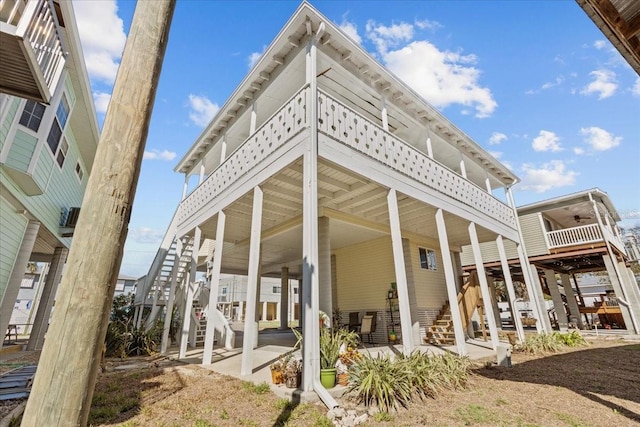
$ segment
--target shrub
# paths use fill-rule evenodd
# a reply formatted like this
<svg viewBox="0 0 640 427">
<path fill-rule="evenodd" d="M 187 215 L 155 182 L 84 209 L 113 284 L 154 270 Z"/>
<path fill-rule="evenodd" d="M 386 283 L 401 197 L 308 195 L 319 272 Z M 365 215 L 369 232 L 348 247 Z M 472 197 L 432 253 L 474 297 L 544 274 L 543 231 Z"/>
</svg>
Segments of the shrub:
<svg viewBox="0 0 640 427">
<path fill-rule="evenodd" d="M 449 354 L 433 356 L 415 350 L 408 356 L 400 355 L 394 358 L 388 355 L 379 355 L 375 358 L 368 354 L 355 361 L 351 371 L 349 392 L 353 392 L 358 400 L 366 405 L 376 404 L 383 412 L 406 405 L 415 396 L 422 397 L 434 397 L 443 389 L 458 389 L 466 387 L 468 380 L 470 363 L 468 358 Z"/>
<path fill-rule="evenodd" d="M 551 334 L 541 334 L 529 337 L 520 345 L 515 347 L 515 350 L 532 354 L 551 353 L 559 352 L 565 347 L 570 347 L 585 346 L 589 344 L 586 341 L 578 331 L 573 331 L 569 333 L 565 333 L 555 332 Z"/>
<path fill-rule="evenodd" d="M 555 332 L 554 335 L 565 345 L 569 347 L 573 347 L 586 346 L 589 344 L 587 342 L 584 338 L 577 330 L 575 330 L 569 333 L 561 333 Z"/>
</svg>

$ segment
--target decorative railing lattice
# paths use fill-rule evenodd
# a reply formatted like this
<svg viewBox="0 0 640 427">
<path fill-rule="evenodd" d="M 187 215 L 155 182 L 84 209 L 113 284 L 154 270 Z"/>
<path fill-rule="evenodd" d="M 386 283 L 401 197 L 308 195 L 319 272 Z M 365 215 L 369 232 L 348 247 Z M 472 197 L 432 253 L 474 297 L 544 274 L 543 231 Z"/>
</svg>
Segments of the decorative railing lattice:
<svg viewBox="0 0 640 427">
<path fill-rule="evenodd" d="M 268 156 L 282 146 L 301 131 L 309 126 L 307 110 L 309 87 L 305 86 L 298 92 L 279 110 L 272 116 L 246 140 L 200 185 L 182 202 L 180 211 L 178 215 L 178 223 L 182 223 L 209 201 L 213 199 L 233 183 L 260 163 Z"/>
<path fill-rule="evenodd" d="M 378 126 L 320 90 L 318 96 L 318 128 L 320 132 L 413 179 L 477 210 L 515 229 L 516 223 L 513 209 L 473 183 L 447 168 Z"/>
</svg>

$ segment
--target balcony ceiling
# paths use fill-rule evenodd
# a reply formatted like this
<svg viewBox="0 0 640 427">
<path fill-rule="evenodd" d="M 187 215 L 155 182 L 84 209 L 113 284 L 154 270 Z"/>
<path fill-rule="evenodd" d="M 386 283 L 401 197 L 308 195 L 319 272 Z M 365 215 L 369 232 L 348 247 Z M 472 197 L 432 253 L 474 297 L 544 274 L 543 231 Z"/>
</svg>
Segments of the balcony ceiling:
<svg viewBox="0 0 640 427">
<path fill-rule="evenodd" d="M 330 237 L 332 250 L 383 237 L 389 236 L 389 220 L 387 202 L 387 189 L 331 163 L 324 161 L 319 165 L 319 213 L 330 218 Z M 283 265 L 289 267 L 291 275 L 295 276 L 301 263 L 302 245 L 302 165 L 300 160 L 290 165 L 261 186 L 264 192 L 262 227 L 261 274 L 265 276 L 278 276 Z M 253 199 L 252 193 L 247 193 L 226 209 L 226 227 L 222 269 L 224 273 L 246 274 L 248 262 Z M 403 236 L 426 245 L 438 246 L 437 231 L 435 223 L 435 208 L 401 194 L 397 194 Z M 467 228 L 468 222 L 458 217 L 445 213 L 445 218 L 450 244 L 453 249 L 470 244 Z M 214 239 L 217 225 L 217 215 L 200 226 L 205 239 Z M 493 233 L 478 227 L 478 234 L 481 241 L 496 238 Z"/>
</svg>

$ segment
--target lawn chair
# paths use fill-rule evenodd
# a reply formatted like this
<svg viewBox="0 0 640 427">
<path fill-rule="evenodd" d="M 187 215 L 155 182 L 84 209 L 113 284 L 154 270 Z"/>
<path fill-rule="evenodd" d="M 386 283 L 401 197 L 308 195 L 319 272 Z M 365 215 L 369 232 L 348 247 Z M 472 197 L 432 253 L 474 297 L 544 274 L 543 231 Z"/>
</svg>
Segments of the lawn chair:
<svg viewBox="0 0 640 427">
<path fill-rule="evenodd" d="M 363 317 L 360 329 L 360 333 L 361 339 L 364 343 L 364 335 L 367 335 L 368 341 L 369 344 L 373 344 L 372 337 L 371 335 L 373 331 L 372 329 L 374 317 L 372 315 L 368 314 Z"/>
<path fill-rule="evenodd" d="M 348 330 L 351 331 L 358 331 L 360 327 L 359 312 L 350 312 L 349 315 L 349 319 Z"/>
</svg>

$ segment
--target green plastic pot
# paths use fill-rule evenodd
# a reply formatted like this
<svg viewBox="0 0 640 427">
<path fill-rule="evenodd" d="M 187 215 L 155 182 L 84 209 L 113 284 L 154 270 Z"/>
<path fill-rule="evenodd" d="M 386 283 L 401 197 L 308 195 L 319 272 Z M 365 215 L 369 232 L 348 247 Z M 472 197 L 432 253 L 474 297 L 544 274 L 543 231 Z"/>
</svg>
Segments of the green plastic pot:
<svg viewBox="0 0 640 427">
<path fill-rule="evenodd" d="M 320 379 L 321 383 L 325 389 L 329 389 L 334 387 L 336 383 L 336 374 L 337 370 L 335 368 L 331 369 L 320 369 Z"/>
</svg>

